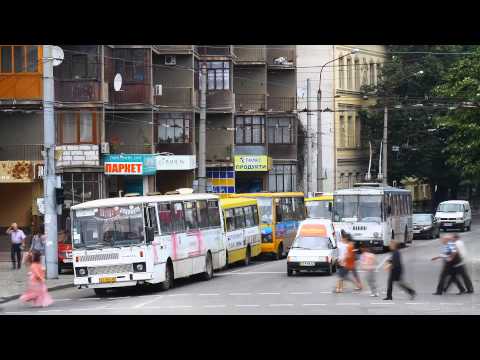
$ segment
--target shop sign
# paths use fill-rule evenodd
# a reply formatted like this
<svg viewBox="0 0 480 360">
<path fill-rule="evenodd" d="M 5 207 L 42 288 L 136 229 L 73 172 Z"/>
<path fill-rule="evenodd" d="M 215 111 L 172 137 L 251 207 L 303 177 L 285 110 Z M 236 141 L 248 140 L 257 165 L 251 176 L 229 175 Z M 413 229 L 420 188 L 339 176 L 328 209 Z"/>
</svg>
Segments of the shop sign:
<svg viewBox="0 0 480 360">
<path fill-rule="evenodd" d="M 30 183 L 34 181 L 34 165 L 32 161 L 0 161 L 0 183 Z"/>
<path fill-rule="evenodd" d="M 141 176 L 152 175 L 156 174 L 155 159 L 154 155 L 148 154 L 113 154 L 104 156 L 104 169 L 105 175 L 139 175 Z"/>
<path fill-rule="evenodd" d="M 196 159 L 195 155 L 157 155 L 156 160 L 156 168 L 158 171 L 169 170 L 191 170 L 196 168 Z"/>
<path fill-rule="evenodd" d="M 238 172 L 247 171 L 267 171 L 271 170 L 271 166 L 272 162 L 270 157 L 262 155 L 261 156 L 255 155 L 236 155 L 234 158 L 234 170 Z"/>
</svg>

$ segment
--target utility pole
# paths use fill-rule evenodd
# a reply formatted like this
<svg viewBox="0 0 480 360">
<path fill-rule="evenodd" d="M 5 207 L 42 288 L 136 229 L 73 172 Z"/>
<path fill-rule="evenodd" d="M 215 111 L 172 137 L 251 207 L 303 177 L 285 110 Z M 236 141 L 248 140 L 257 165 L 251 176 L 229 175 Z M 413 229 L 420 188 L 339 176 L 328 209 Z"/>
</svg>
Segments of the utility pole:
<svg viewBox="0 0 480 360">
<path fill-rule="evenodd" d="M 308 196 L 311 186 L 310 187 L 311 180 L 311 172 L 310 168 L 311 154 L 311 116 L 310 97 L 311 95 L 310 80 L 308 77 L 307 82 L 307 129 L 306 134 L 307 156 L 306 166 L 307 178 L 307 185 L 306 192 Z"/>
<path fill-rule="evenodd" d="M 45 171 L 44 182 L 45 222 L 45 229 L 47 237 L 45 254 L 46 256 L 46 270 L 48 279 L 54 279 L 58 278 L 57 227 L 56 181 L 55 168 L 55 132 L 54 109 L 54 90 L 52 45 L 43 45 L 43 101 L 44 123 L 44 149 L 45 163 L 44 167 Z"/>
<path fill-rule="evenodd" d="M 321 103 L 322 97 L 322 92 L 321 85 L 322 87 L 321 78 L 322 72 L 326 64 L 324 64 L 320 70 L 319 81 L 319 88 L 317 94 L 317 132 L 316 130 L 317 138 L 317 191 L 319 192 L 323 191 L 322 175 L 322 157 L 323 153 L 322 144 L 322 139 L 321 134 L 322 136 L 321 125 L 321 117 L 322 107 Z"/>
<path fill-rule="evenodd" d="M 199 160 L 198 183 L 198 189 L 200 193 L 206 193 L 206 76 L 206 65 L 204 62 L 201 69 L 200 86 L 201 95 L 200 98 L 200 112 L 199 135 Z"/>
<path fill-rule="evenodd" d="M 383 175 L 383 184 L 386 185 L 388 184 L 387 177 L 387 166 L 388 148 L 387 144 L 388 134 L 388 108 L 386 103 L 385 102 L 384 111 L 384 117 L 383 138 L 383 153 L 382 157 L 383 157 L 382 161 Z"/>
</svg>

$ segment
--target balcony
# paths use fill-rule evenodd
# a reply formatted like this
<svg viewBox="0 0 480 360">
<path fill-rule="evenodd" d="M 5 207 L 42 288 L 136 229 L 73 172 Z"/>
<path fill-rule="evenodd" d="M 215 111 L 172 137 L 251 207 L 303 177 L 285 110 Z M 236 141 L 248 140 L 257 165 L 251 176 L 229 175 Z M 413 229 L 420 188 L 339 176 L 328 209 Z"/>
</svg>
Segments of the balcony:
<svg viewBox="0 0 480 360">
<path fill-rule="evenodd" d="M 157 53 L 166 54 L 187 54 L 191 53 L 195 51 L 195 49 L 194 45 L 153 45 L 153 50 L 159 52 Z"/>
<path fill-rule="evenodd" d="M 166 87 L 162 89 L 162 96 L 154 96 L 154 103 L 160 106 L 164 106 L 182 109 L 190 109 L 197 106 L 197 95 L 193 88 L 189 87 Z"/>
<path fill-rule="evenodd" d="M 42 161 L 43 159 L 42 153 L 43 148 L 43 144 L 34 144 L 12 145 L 8 145 L 0 144 L 0 161 L 22 160 L 35 161 Z"/>
<path fill-rule="evenodd" d="M 266 51 L 265 47 L 248 47 L 247 45 L 245 46 L 234 47 L 234 54 L 236 57 L 236 63 L 239 64 L 256 64 L 254 63 L 263 64 L 266 62 Z"/>
<path fill-rule="evenodd" d="M 150 144 L 110 144 L 110 153 L 115 154 L 148 154 L 152 153 L 152 145 Z"/>
<path fill-rule="evenodd" d="M 122 91 L 114 91 L 113 87 L 109 87 L 109 101 L 111 105 L 140 105 L 144 106 L 150 104 L 151 104 L 151 88 L 148 84 L 142 83 L 127 83 L 122 85 Z"/>
<path fill-rule="evenodd" d="M 273 97 L 269 96 L 268 98 L 267 96 L 267 108 L 268 112 L 292 112 L 296 110 L 296 98 L 294 97 Z"/>
<path fill-rule="evenodd" d="M 217 90 L 213 91 L 207 92 L 206 100 L 207 104 L 207 110 L 213 112 L 230 112 L 234 111 L 235 99 L 234 101 L 235 96 L 231 90 Z"/>
<path fill-rule="evenodd" d="M 195 48 L 199 55 L 204 56 L 219 56 L 223 57 L 230 56 L 232 55 L 231 46 L 229 45 L 198 45 L 200 46 L 195 46 Z"/>
<path fill-rule="evenodd" d="M 262 112 L 266 111 L 266 96 L 263 94 L 241 94 L 235 93 L 235 110 L 238 112 Z"/>
<path fill-rule="evenodd" d="M 267 49 L 267 63 L 269 67 L 281 69 L 294 69 L 296 65 L 296 48 L 277 48 L 273 49 Z"/>
<path fill-rule="evenodd" d="M 100 94 L 100 82 L 96 80 L 84 79 L 86 80 L 55 80 L 55 100 L 63 102 L 97 102 L 101 101 Z"/>
</svg>

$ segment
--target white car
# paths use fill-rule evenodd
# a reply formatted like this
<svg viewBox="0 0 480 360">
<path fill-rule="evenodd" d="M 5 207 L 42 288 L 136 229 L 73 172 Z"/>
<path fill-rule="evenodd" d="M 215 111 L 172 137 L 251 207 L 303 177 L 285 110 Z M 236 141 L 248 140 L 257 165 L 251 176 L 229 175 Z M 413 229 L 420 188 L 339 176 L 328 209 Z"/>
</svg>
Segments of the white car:
<svg viewBox="0 0 480 360">
<path fill-rule="evenodd" d="M 295 272 L 299 272 L 303 271 L 312 272 L 322 271 L 331 274 L 336 271 L 338 255 L 337 241 L 339 240 L 338 234 L 335 230 L 331 221 L 323 219 L 307 219 L 300 223 L 296 237 L 288 253 L 287 260 L 287 275 L 290 276 Z"/>
<path fill-rule="evenodd" d="M 441 229 L 446 230 L 456 228 L 461 230 L 459 231 L 463 231 L 467 228 L 468 232 L 471 228 L 472 217 L 470 205 L 468 201 L 458 200 L 451 200 L 440 203 L 438 207 L 436 212 L 435 217 Z"/>
</svg>

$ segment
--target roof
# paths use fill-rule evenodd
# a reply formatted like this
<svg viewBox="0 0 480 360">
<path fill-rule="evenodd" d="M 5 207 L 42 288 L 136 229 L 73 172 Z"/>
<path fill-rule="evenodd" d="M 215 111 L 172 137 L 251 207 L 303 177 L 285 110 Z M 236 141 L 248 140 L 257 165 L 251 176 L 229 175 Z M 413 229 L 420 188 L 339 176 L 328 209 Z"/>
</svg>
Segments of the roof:
<svg viewBox="0 0 480 360">
<path fill-rule="evenodd" d="M 198 200 L 218 199 L 218 196 L 211 194 L 205 194 L 195 193 L 197 194 L 173 195 L 147 196 L 125 197 L 121 197 L 101 199 L 85 202 L 71 207 L 72 210 L 94 208 L 135 205 L 146 203 L 159 202 L 179 201 Z"/>
<path fill-rule="evenodd" d="M 309 198 L 305 198 L 305 202 L 318 201 L 323 201 L 327 200 L 328 201 L 332 201 L 333 199 L 333 194 L 328 194 L 330 195 L 323 195 L 315 197 Z"/>
<path fill-rule="evenodd" d="M 299 235 L 304 236 L 321 236 L 326 237 L 327 235 L 327 230 L 326 225 L 322 224 L 305 224 L 300 227 Z"/>
<path fill-rule="evenodd" d="M 439 205 L 444 204 L 465 204 L 469 203 L 468 201 L 464 200 L 447 200 L 449 201 L 444 201 L 439 204 Z"/>
<path fill-rule="evenodd" d="M 334 195 L 343 195 L 350 194 L 354 195 L 363 194 L 374 194 L 395 193 L 411 193 L 411 191 L 409 190 L 397 188 L 389 186 L 372 187 L 368 186 L 357 187 L 353 188 L 337 190 L 334 193 Z"/>
<path fill-rule="evenodd" d="M 243 197 L 244 198 L 221 198 L 220 201 L 220 206 L 223 208 L 230 208 L 242 206 L 255 205 L 257 204 L 257 200 L 255 199 Z"/>
<path fill-rule="evenodd" d="M 302 192 L 262 192 L 260 193 L 249 193 L 235 194 L 231 194 L 231 197 L 293 197 L 304 197 L 304 193 Z"/>
</svg>

